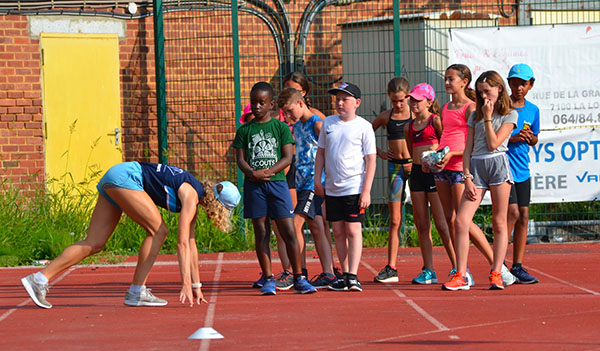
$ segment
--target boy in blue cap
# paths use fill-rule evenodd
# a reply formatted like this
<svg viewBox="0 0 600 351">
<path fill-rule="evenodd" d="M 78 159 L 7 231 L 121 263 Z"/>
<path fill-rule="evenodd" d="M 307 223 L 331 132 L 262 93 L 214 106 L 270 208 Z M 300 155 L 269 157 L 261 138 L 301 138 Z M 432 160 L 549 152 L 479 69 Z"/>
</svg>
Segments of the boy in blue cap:
<svg viewBox="0 0 600 351">
<path fill-rule="evenodd" d="M 539 107 L 524 98 L 533 87 L 535 79 L 532 68 L 526 64 L 520 63 L 511 67 L 508 76 L 508 83 L 511 90 L 511 98 L 514 108 L 518 113 L 518 120 L 517 127 L 511 135 L 508 145 L 508 155 L 510 166 L 515 182 L 512 186 L 509 200 L 508 219 L 508 236 L 514 229 L 513 242 L 513 263 L 511 271 L 518 283 L 527 284 L 537 283 L 538 279 L 530 275 L 522 266 L 522 262 L 525 250 L 529 216 L 529 209 L 531 185 L 529 163 L 529 148 L 537 143 L 540 129 L 540 116 Z"/>
</svg>

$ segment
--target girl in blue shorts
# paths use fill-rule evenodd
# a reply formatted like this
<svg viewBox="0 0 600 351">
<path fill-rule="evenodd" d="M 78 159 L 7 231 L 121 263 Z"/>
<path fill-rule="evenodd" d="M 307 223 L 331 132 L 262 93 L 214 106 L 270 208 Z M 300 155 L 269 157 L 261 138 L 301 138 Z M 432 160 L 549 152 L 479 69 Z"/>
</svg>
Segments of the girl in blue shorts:
<svg viewBox="0 0 600 351">
<path fill-rule="evenodd" d="M 166 306 L 167 301 L 154 296 L 145 285 L 149 272 L 168 233 L 168 229 L 156 205 L 173 212 L 179 212 L 178 238 L 177 251 L 182 282 L 179 301 L 190 304 L 205 302 L 201 289 L 198 265 L 198 256 L 194 233 L 199 204 L 203 207 L 214 224 L 222 230 L 227 232 L 229 225 L 229 211 L 239 203 L 240 195 L 236 186 L 227 181 L 216 184 L 207 181 L 202 183 L 185 170 L 172 166 L 152 163 L 126 162 L 114 166 L 108 170 L 97 185 L 99 196 L 89 225 L 87 238 L 68 247 L 45 268 L 22 279 L 22 283 L 32 299 L 38 306 L 47 309 L 53 307 L 46 299 L 49 280 L 69 267 L 78 263 L 87 257 L 102 250 L 115 229 L 123 212 L 147 231 L 147 236 L 141 244 L 136 268 L 132 283 L 125 296 L 124 304 L 130 306 Z"/>
</svg>

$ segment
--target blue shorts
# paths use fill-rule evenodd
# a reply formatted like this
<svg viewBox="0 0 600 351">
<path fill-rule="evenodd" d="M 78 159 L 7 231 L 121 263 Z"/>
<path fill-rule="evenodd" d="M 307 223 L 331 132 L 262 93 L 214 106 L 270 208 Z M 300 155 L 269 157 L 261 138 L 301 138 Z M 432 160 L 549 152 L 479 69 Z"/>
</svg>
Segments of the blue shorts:
<svg viewBox="0 0 600 351">
<path fill-rule="evenodd" d="M 258 182 L 244 181 L 244 218 L 252 219 L 266 217 L 273 219 L 286 218 L 294 218 L 294 210 L 288 185 L 286 181 L 276 181 Z"/>
<path fill-rule="evenodd" d="M 96 186 L 100 194 L 104 197 L 113 205 L 120 210 L 122 209 L 117 204 L 105 191 L 106 188 L 111 188 L 115 187 L 141 191 L 144 191 L 143 184 L 142 170 L 141 165 L 137 162 L 124 162 L 111 167 L 104 175 Z"/>
<path fill-rule="evenodd" d="M 297 195 L 297 204 L 294 212 L 298 214 L 302 214 L 307 216 L 308 218 L 313 219 L 317 216 L 322 216 L 322 206 L 324 199 L 319 196 L 314 194 L 313 190 L 300 190 Z"/>
</svg>

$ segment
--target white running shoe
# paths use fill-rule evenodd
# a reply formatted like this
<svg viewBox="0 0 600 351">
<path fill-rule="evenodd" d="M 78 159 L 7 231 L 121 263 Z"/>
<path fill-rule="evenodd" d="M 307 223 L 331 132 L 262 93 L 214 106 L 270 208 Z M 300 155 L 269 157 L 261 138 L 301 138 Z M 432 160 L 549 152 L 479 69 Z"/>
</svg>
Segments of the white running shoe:
<svg viewBox="0 0 600 351">
<path fill-rule="evenodd" d="M 467 270 L 466 275 L 468 286 L 470 287 L 475 285 L 475 282 L 473 277 L 471 273 L 467 267 Z"/>
<path fill-rule="evenodd" d="M 502 279 L 504 287 L 514 284 L 516 281 L 516 277 L 513 275 L 505 264 L 502 265 L 501 274 Z"/>
<path fill-rule="evenodd" d="M 45 297 L 49 289 L 47 284 L 40 284 L 36 282 L 34 277 L 35 273 L 21 279 L 22 284 L 28 293 L 31 298 L 37 306 L 48 309 L 52 308 L 52 304 L 47 301 Z"/>
<path fill-rule="evenodd" d="M 125 297 L 124 304 L 128 306 L 162 306 L 167 305 L 168 302 L 153 295 L 148 288 L 142 288 L 139 294 L 133 294 L 127 291 Z"/>
</svg>

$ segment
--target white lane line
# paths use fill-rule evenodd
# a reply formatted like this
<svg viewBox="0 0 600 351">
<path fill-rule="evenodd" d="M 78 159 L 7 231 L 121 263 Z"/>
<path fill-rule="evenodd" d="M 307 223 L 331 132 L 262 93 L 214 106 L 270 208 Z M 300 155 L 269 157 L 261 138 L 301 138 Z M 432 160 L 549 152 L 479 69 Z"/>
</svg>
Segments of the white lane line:
<svg viewBox="0 0 600 351">
<path fill-rule="evenodd" d="M 30 302 L 32 302 L 31 298 L 27 298 L 27 299 L 17 305 L 16 307 L 9 310 L 0 316 L 0 322 L 1 322 L 5 319 L 11 314 L 17 310 L 17 308 L 21 307 L 29 303 Z M 72 266 L 50 284 L 49 283 L 49 287 L 51 287 L 62 280 L 63 279 L 74 270 L 80 267 L 78 266 Z M 20 284 L 20 279 L 19 282 Z"/>
<path fill-rule="evenodd" d="M 394 288 L 390 288 L 395 294 L 404 299 L 406 303 L 410 306 L 418 313 L 436 327 L 440 331 L 446 331 L 451 330 L 444 325 L 428 313 L 416 303 L 410 299 L 406 299 L 406 295 L 399 290 Z M 378 273 L 372 266 L 365 262 L 361 260 L 361 264 L 371 271 L 375 275 Z M 387 286 L 391 287 L 391 285 L 384 283 Z"/>
<path fill-rule="evenodd" d="M 203 265 L 216 265 L 225 263 L 226 264 L 257 264 L 257 258 L 242 260 L 198 260 Z M 78 268 L 103 267 L 135 267 L 137 264 L 137 262 L 121 262 L 123 263 L 109 264 L 95 264 L 77 265 Z M 175 261 L 163 261 L 155 262 L 152 266 L 177 266 L 179 265 L 178 261 L 174 260 Z M 0 271 L 5 270 L 25 269 L 30 268 L 35 268 L 40 269 L 44 267 L 38 266 L 19 266 L 17 267 L 0 267 Z M 318 259 L 307 259 L 307 262 L 318 262 Z M 273 259 L 271 263 L 279 263 L 282 262 L 278 259 Z"/>
<path fill-rule="evenodd" d="M 207 313 L 205 320 L 204 327 L 209 328 L 213 327 L 215 311 L 216 307 L 217 299 L 217 292 L 219 284 L 223 261 L 224 253 L 219 253 L 217 261 L 217 265 L 215 269 L 215 273 L 213 279 L 214 284 L 211 291 L 211 295 L 208 306 Z M 203 339 L 200 346 L 200 351 L 208 351 L 210 346 L 210 339 Z"/>
<path fill-rule="evenodd" d="M 555 280 L 566 285 L 576 289 L 582 290 L 583 291 L 596 296 L 600 296 L 600 292 L 597 292 L 574 284 L 559 278 L 543 272 L 539 270 L 534 268 L 528 267 L 528 270 L 533 271 L 539 274 Z M 508 260 L 507 260 L 505 261 L 512 262 Z"/>
<path fill-rule="evenodd" d="M 525 318 L 521 318 L 483 323 L 461 326 L 450 329 L 453 332 L 461 330 L 465 330 L 473 328 L 477 328 L 502 325 L 520 322 L 531 321 L 547 318 L 554 319 L 564 317 L 568 317 L 581 315 L 583 312 L 576 312 L 574 313 L 567 313 L 559 315 L 554 314 L 545 316 L 537 316 Z M 427 335 L 440 333 L 446 331 L 440 330 L 432 330 L 423 332 L 400 335 L 366 342 L 362 342 L 341 346 L 335 349 L 342 349 L 355 348 L 358 346 L 362 346 L 386 342 L 414 337 L 419 337 Z M 584 313 L 593 313 L 600 312 L 600 310 L 585 311 Z M 459 337 L 455 335 L 449 335 L 449 339 L 458 339 Z"/>
<path fill-rule="evenodd" d="M 426 319 L 431 323 L 440 331 L 446 331 L 450 330 L 449 328 L 444 325 L 424 310 L 417 304 L 412 300 L 410 299 L 406 299 L 406 303 L 408 304 Z"/>
</svg>

